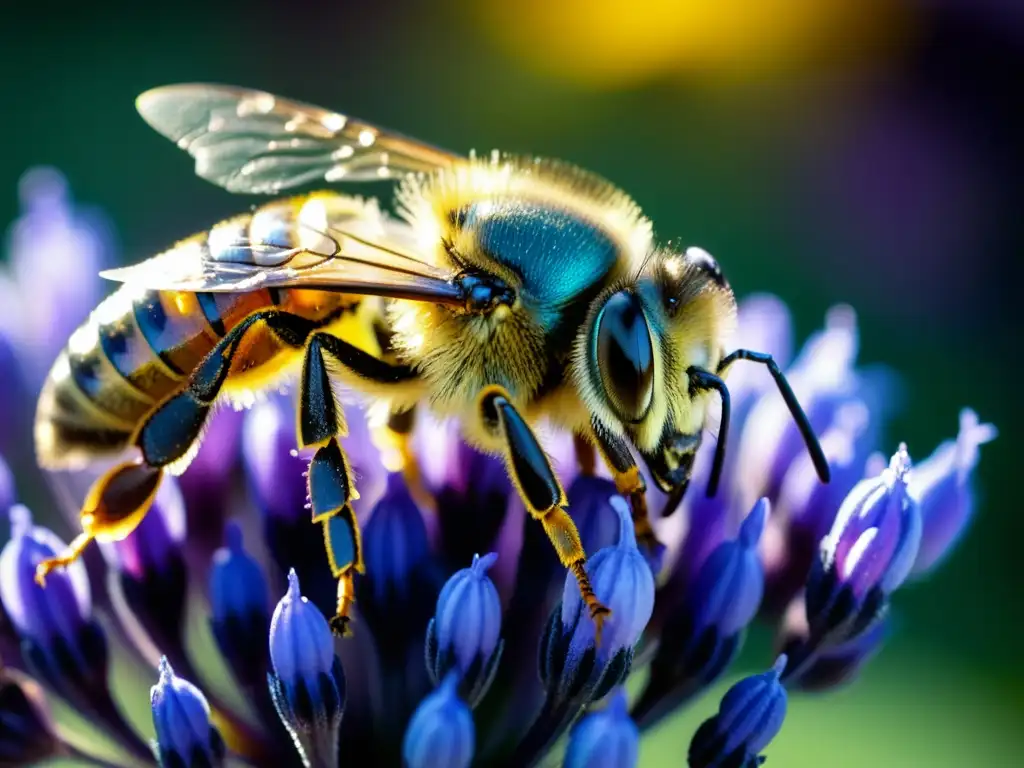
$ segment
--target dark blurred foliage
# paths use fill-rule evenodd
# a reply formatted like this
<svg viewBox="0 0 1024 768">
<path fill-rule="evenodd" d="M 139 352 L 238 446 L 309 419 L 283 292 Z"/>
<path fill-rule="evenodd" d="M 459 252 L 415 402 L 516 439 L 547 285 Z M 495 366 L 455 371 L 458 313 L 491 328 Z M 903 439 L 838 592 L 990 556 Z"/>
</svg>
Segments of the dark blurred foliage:
<svg viewBox="0 0 1024 768">
<path fill-rule="evenodd" d="M 816 43 L 816 56 L 785 66 L 716 73 L 713 59 L 653 68 L 629 79 L 560 77 L 557 49 L 539 57 L 529 42 L 534 4 L 496 4 L 409 2 L 253 2 L 242 3 L 20 4 L 5 11 L 0 34 L 0 222 L 17 216 L 16 180 L 30 166 L 49 163 L 66 173 L 76 199 L 102 207 L 116 224 L 124 260 L 136 260 L 251 204 L 193 177 L 190 160 L 144 125 L 133 110 L 133 98 L 148 87 L 178 81 L 210 80 L 252 86 L 352 113 L 450 148 L 505 149 L 562 157 L 603 173 L 637 197 L 664 236 L 705 247 L 721 259 L 739 293 L 761 290 L 777 293 L 793 306 L 800 337 L 819 324 L 828 305 L 842 300 L 857 307 L 863 331 L 862 359 L 890 362 L 905 373 L 908 397 L 887 444 L 903 439 L 920 459 L 956 430 L 958 409 L 969 404 L 1000 429 L 1001 437 L 984 451 L 978 479 L 981 496 L 978 518 L 959 552 L 928 586 L 901 595 L 902 645 L 927 641 L 1019 683 L 1024 677 L 1017 631 L 1024 616 L 1019 568 L 1021 533 L 1015 440 L 1023 425 L 1016 384 L 1021 324 L 1015 310 L 1021 284 L 1024 123 L 1020 86 L 1024 60 L 1024 13 L 1014 0 L 893 0 L 884 14 L 874 2 L 863 7 L 894 32 L 873 46 L 840 28 Z M 611 16 L 564 28 L 569 37 L 621 21 Z M 637 26 L 624 20 L 647 5 L 666 11 L 667 3 L 623 4 L 623 35 Z"/>
</svg>

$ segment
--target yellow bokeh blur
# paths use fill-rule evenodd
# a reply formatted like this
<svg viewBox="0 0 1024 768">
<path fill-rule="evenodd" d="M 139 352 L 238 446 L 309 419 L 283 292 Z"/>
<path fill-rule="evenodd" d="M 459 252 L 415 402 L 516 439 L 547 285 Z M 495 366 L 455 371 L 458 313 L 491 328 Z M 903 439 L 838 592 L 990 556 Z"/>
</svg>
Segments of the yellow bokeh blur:
<svg viewBox="0 0 1024 768">
<path fill-rule="evenodd" d="M 885 0 L 633 0 L 515 0 L 484 0 L 472 3 L 481 29 L 512 55 L 541 74 L 593 88 L 620 88 L 665 76 L 684 75 L 692 78 L 745 80 L 771 74 L 784 74 L 801 68 L 870 63 L 895 48 L 907 33 L 906 5 Z"/>
</svg>

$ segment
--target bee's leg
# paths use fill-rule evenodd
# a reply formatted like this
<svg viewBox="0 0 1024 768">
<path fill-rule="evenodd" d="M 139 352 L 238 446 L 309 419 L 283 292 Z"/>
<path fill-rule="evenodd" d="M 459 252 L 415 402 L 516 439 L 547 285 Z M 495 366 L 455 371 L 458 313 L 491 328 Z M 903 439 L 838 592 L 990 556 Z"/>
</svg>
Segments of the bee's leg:
<svg viewBox="0 0 1024 768">
<path fill-rule="evenodd" d="M 87 495 L 81 514 L 83 533 L 76 537 L 67 550 L 58 556 L 42 561 L 37 567 L 37 579 L 43 583 L 47 574 L 55 568 L 67 566 L 78 558 L 91 540 L 116 541 L 124 539 L 139 525 L 151 506 L 166 467 L 183 459 L 196 444 L 207 416 L 221 388 L 245 334 L 257 325 L 281 314 L 279 310 L 267 310 L 249 315 L 223 337 L 192 373 L 185 389 L 163 402 L 145 418 L 133 440 L 141 453 L 141 460 L 121 464 L 108 471 L 95 482 Z"/>
<path fill-rule="evenodd" d="M 576 578 L 582 598 L 588 607 L 599 637 L 604 618 L 611 612 L 600 602 L 594 593 L 585 568 L 586 556 L 575 524 L 565 510 L 568 502 L 564 491 L 538 441 L 529 426 L 512 404 L 505 390 L 497 386 L 484 388 L 479 397 L 479 407 L 484 426 L 492 434 L 504 439 L 506 466 L 531 516 L 540 521 L 563 566 L 571 570 Z"/>
<path fill-rule="evenodd" d="M 351 504 L 359 496 L 354 485 L 350 466 L 337 438 L 332 436 L 327 443 L 318 448 L 310 463 L 307 476 L 309 497 L 314 522 L 319 522 L 322 526 L 326 550 L 332 574 L 338 581 L 336 611 L 330 622 L 332 630 L 340 637 L 348 634 L 354 595 L 354 572 L 365 572 L 360 529 Z"/>
<path fill-rule="evenodd" d="M 150 508 L 162 478 L 163 469 L 140 462 L 128 462 L 117 466 L 106 472 L 94 483 L 86 497 L 80 516 L 82 531 L 60 555 L 41 561 L 36 567 L 36 581 L 43 586 L 47 576 L 53 569 L 66 567 L 77 560 L 91 541 L 111 542 L 123 539 L 136 528 Z"/>
<path fill-rule="evenodd" d="M 633 519 L 635 535 L 639 544 L 654 553 L 662 551 L 664 548 L 657 538 L 650 522 L 646 496 L 646 483 L 625 440 L 609 431 L 595 420 L 592 424 L 594 438 L 605 462 L 611 472 L 619 492 L 629 500 Z"/>
<path fill-rule="evenodd" d="M 354 597 L 354 573 L 365 571 L 360 532 L 351 504 L 358 497 L 350 464 L 336 437 L 347 432 L 343 414 L 334 397 L 327 365 L 328 358 L 348 374 L 378 385 L 398 384 L 417 379 L 416 374 L 409 366 L 389 364 L 349 343 L 325 332 L 317 332 L 310 335 L 303 363 L 299 409 L 299 442 L 301 447 L 318 447 L 310 463 L 307 479 L 313 521 L 321 523 L 332 573 L 338 580 L 337 608 L 330 625 L 337 635 L 347 634 Z M 278 329 L 276 320 L 273 329 L 280 335 L 286 335 L 286 329 Z"/>
</svg>

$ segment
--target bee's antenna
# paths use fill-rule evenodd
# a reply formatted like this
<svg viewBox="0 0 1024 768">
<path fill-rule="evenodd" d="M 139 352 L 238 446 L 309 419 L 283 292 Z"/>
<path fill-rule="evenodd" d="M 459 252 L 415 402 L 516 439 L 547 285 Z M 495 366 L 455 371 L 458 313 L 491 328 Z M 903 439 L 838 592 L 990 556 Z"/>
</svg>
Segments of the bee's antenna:
<svg viewBox="0 0 1024 768">
<path fill-rule="evenodd" d="M 729 427 L 731 415 L 731 399 L 726 383 L 718 376 L 700 368 L 690 368 L 687 372 L 690 382 L 690 391 L 709 391 L 714 390 L 718 392 L 721 400 L 721 412 L 720 425 L 712 467 L 710 472 L 706 494 L 709 498 L 716 495 L 723 470 L 726 453 Z"/>
<path fill-rule="evenodd" d="M 766 366 L 771 374 L 800 432 L 820 481 L 827 484 L 830 480 L 830 467 L 811 424 L 784 375 L 770 354 L 741 349 L 731 353 L 722 360 L 717 369 L 721 373 L 737 360 L 745 360 L 760 363 Z M 719 439 L 719 446 L 724 436 L 724 426 L 726 422 L 725 400 L 723 396 L 723 434 Z"/>
</svg>

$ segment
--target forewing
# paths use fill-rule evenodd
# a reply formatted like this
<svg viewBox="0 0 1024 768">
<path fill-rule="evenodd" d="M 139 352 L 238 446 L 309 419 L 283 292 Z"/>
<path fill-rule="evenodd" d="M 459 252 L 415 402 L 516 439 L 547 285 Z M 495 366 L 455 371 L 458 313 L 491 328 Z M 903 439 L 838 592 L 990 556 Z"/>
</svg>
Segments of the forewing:
<svg viewBox="0 0 1024 768">
<path fill-rule="evenodd" d="M 145 121 L 194 157 L 196 174 L 233 192 L 266 194 L 317 181 L 333 182 L 379 180 L 445 167 L 461 159 L 457 155 L 345 115 L 259 91 L 212 84 L 178 84 L 151 89 L 139 96 L 135 105 Z"/>
<path fill-rule="evenodd" d="M 333 197 L 311 198 L 301 203 L 285 200 L 263 206 L 253 214 L 232 218 L 141 263 L 101 273 L 106 278 L 154 290 L 174 290 L 196 292 L 242 292 L 274 287 L 330 290 L 347 293 L 379 295 L 445 303 L 460 303 L 460 293 L 453 282 L 453 273 L 426 262 L 407 250 L 410 239 L 406 224 L 381 218 L 377 210 L 351 198 Z"/>
</svg>

